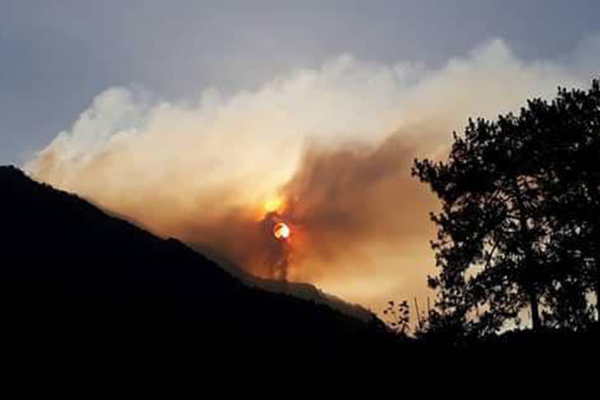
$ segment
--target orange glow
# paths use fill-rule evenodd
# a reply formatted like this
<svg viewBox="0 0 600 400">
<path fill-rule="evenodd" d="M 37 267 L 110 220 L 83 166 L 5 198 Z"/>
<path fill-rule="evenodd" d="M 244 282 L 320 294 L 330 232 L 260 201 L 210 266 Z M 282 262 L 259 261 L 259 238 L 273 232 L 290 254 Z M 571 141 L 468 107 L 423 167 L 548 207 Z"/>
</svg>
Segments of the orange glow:
<svg viewBox="0 0 600 400">
<path fill-rule="evenodd" d="M 282 222 L 281 222 L 277 224 L 276 224 L 273 230 L 273 233 L 276 238 L 280 240 L 285 240 L 289 238 L 291 234 L 291 230 L 290 230 L 289 226 Z"/>
<path fill-rule="evenodd" d="M 264 204 L 264 208 L 265 212 L 269 213 L 278 212 L 282 210 L 284 204 L 282 199 L 280 198 L 277 198 L 266 201 Z"/>
</svg>

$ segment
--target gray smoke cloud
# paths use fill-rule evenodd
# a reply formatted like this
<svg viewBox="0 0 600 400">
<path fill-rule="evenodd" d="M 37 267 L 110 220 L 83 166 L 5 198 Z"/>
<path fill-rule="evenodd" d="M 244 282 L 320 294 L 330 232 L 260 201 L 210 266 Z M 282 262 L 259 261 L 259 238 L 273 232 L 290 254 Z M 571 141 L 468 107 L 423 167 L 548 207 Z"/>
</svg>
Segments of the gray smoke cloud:
<svg viewBox="0 0 600 400">
<path fill-rule="evenodd" d="M 384 301 L 400 297 L 426 299 L 426 276 L 435 272 L 433 255 L 428 246 L 436 231 L 427 214 L 438 206 L 430 192 L 409 175 L 414 157 L 444 157 L 453 132 L 464 126 L 468 117 L 494 118 L 499 114 L 518 109 L 530 97 L 553 97 L 557 85 L 586 87 L 600 63 L 588 56 L 592 48 L 600 49 L 600 40 L 591 38 L 569 57 L 561 61 L 522 61 L 500 40 L 491 41 L 435 70 L 415 62 L 401 62 L 391 65 L 359 61 L 348 55 L 334 58 L 316 70 L 295 70 L 254 90 L 223 97 L 216 88 L 204 90 L 196 102 L 181 103 L 158 100 L 147 94 L 125 88 L 112 88 L 99 95 L 68 131 L 62 132 L 25 167 L 33 177 L 75 193 L 140 223 L 162 236 L 174 236 L 262 276 L 273 275 L 272 265 L 280 262 L 290 280 L 307 281 L 348 300 L 379 310 Z M 271 233 L 273 218 L 288 223 L 293 233 L 287 242 L 277 241 Z"/>
</svg>

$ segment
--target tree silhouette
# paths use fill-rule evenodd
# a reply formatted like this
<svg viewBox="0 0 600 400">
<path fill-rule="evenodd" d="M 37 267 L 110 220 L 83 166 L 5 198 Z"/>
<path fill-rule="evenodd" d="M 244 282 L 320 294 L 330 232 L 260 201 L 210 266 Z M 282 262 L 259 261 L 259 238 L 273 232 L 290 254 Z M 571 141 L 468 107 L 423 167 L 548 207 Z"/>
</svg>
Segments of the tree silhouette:
<svg viewBox="0 0 600 400">
<path fill-rule="evenodd" d="M 410 307 L 407 301 L 396 302 L 394 301 L 389 301 L 386 307 L 383 311 L 383 315 L 388 326 L 391 330 L 401 335 L 405 335 L 409 332 L 410 328 Z"/>
<path fill-rule="evenodd" d="M 458 320 L 484 332 L 496 330 L 509 320 L 517 320 L 524 307 L 528 306 L 534 331 L 542 327 L 542 315 L 546 323 L 563 327 L 579 327 L 588 323 L 591 317 L 587 293 L 594 288 L 597 296 L 600 284 L 600 89 L 596 80 L 589 91 L 559 89 L 558 97 L 550 103 L 537 99 L 528 102 L 519 115 L 507 114 L 492 122 L 484 120 L 470 121 L 463 136 L 454 135 L 454 142 L 447 161 L 416 160 L 412 173 L 429 185 L 442 202 L 442 212 L 431 217 L 438 226 L 438 238 L 432 244 L 441 273 L 430 279 L 430 287 L 439 288 L 438 309 Z"/>
<path fill-rule="evenodd" d="M 552 247 L 557 255 L 552 297 L 559 298 L 553 300 L 557 315 L 564 313 L 570 315 L 565 323 L 565 318 L 557 318 L 562 325 L 572 326 L 575 322 L 568 319 L 578 318 L 577 326 L 590 320 L 590 313 L 585 296 L 589 291 L 595 291 L 597 300 L 600 289 L 600 84 L 596 79 L 588 91 L 559 89 L 558 97 L 551 102 L 539 100 L 532 101 L 522 115 L 522 124 L 525 129 L 536 132 L 540 144 L 537 157 L 548 172 L 540 182 L 546 201 L 547 213 L 552 224 Z M 580 306 L 557 312 L 568 304 Z"/>
<path fill-rule="evenodd" d="M 470 121 L 463 138 L 457 134 L 447 163 L 435 163 L 429 160 L 417 161 L 413 172 L 423 181 L 428 183 L 442 201 L 442 213 L 431 216 L 439 227 L 438 240 L 432 244 L 442 273 L 430 281 L 431 286 L 441 288 L 441 306 L 448 311 L 465 315 L 475 307 L 482 310 L 479 320 L 491 329 L 497 329 L 505 319 L 516 318 L 527 301 L 530 306 L 534 330 L 541 327 L 539 304 L 541 270 L 544 266 L 539 246 L 544 233 L 544 225 L 538 222 L 539 199 L 535 177 L 527 172 L 533 168 L 529 140 L 514 134 L 518 121 L 511 115 L 499 118 L 498 122 Z"/>
</svg>

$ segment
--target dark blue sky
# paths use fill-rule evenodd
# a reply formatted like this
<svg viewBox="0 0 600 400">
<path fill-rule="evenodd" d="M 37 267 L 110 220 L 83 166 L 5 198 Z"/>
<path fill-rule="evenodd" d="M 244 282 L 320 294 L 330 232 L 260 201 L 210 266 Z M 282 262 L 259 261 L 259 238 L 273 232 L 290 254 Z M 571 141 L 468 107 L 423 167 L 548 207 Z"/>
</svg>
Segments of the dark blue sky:
<svg viewBox="0 0 600 400">
<path fill-rule="evenodd" d="M 291 69 L 316 66 L 324 60 L 343 53 L 350 53 L 361 59 L 388 62 L 403 60 L 423 61 L 433 66 L 463 54 L 490 38 L 501 38 L 507 41 L 519 57 L 525 59 L 555 59 L 572 52 L 579 42 L 600 31 L 600 2 L 596 0 L 364 0 L 245 1 L 151 0 L 105 0 L 96 2 L 75 0 L 0 0 L 0 163 L 20 163 L 53 138 L 58 131 L 69 128 L 77 115 L 87 107 L 94 96 L 108 87 L 117 85 L 138 86 L 167 99 L 191 98 L 210 85 L 227 92 L 253 87 Z"/>
</svg>

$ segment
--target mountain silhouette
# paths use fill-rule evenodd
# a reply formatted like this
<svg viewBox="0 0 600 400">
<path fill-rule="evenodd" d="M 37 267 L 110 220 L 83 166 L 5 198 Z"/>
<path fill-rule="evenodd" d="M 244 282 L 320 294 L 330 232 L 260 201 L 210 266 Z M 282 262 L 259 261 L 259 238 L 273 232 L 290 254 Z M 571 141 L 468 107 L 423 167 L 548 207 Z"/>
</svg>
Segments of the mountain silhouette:
<svg viewBox="0 0 600 400">
<path fill-rule="evenodd" d="M 392 382 L 400 376 L 424 378 L 435 372 L 436 378 L 457 382 L 466 370 L 470 377 L 489 375 L 500 379 L 507 370 L 527 376 L 535 373 L 574 375 L 579 379 L 592 371 L 580 360 L 596 360 L 599 351 L 597 326 L 588 332 L 538 332 L 518 331 L 469 339 L 456 346 L 442 336 L 430 335 L 415 339 L 392 335 L 382 322 L 367 311 L 320 292 L 311 285 L 266 281 L 251 277 L 229 265 L 221 266 L 177 240 L 160 238 L 77 197 L 34 181 L 15 167 L 0 167 L 0 379 L 27 385 L 65 385 L 90 388 L 163 382 L 168 385 L 193 385 L 210 375 L 235 378 L 247 376 L 272 380 L 276 377 L 330 377 L 345 372 L 364 374 L 374 372 Z"/>
<path fill-rule="evenodd" d="M 286 294 L 312 302 L 320 304 L 326 305 L 342 313 L 359 319 L 365 322 L 369 322 L 377 318 L 373 312 L 358 304 L 350 303 L 335 296 L 321 290 L 312 284 L 301 282 L 294 282 L 263 278 L 251 274 L 222 254 L 216 253 L 211 249 L 195 243 L 184 243 L 189 247 L 203 255 L 214 262 L 228 273 L 249 286 L 259 288 L 270 292 Z M 110 216 L 131 222 L 138 227 L 147 231 L 152 232 L 151 228 L 146 226 L 143 222 L 133 219 L 129 216 L 118 213 L 113 210 L 105 208 L 89 199 L 84 199 Z"/>
<path fill-rule="evenodd" d="M 376 317 L 360 318 L 335 310 L 324 301 L 316 302 L 291 296 L 283 289 L 264 290 L 258 285 L 250 285 L 231 275 L 212 261 L 174 239 L 163 240 L 130 223 L 112 216 L 76 196 L 34 181 L 15 167 L 0 167 L 0 312 L 2 316 L 0 331 L 1 352 L 0 369 L 2 376 L 21 382 L 45 380 L 52 381 L 67 376 L 79 382 L 120 379 L 146 379 L 149 375 L 178 377 L 198 373 L 198 369 L 209 365 L 213 370 L 242 371 L 251 368 L 276 368 L 317 364 L 330 367 L 373 354 L 387 336 L 383 325 Z"/>
<path fill-rule="evenodd" d="M 353 304 L 325 292 L 313 285 L 308 283 L 284 281 L 258 277 L 246 271 L 245 270 L 221 255 L 199 247 L 198 245 L 190 244 L 191 247 L 213 260 L 226 271 L 243 282 L 250 286 L 262 289 L 270 292 L 290 295 L 299 298 L 312 302 L 329 306 L 335 310 L 347 315 L 361 320 L 365 322 L 372 321 L 376 317 L 374 313 L 358 304 Z"/>
</svg>

